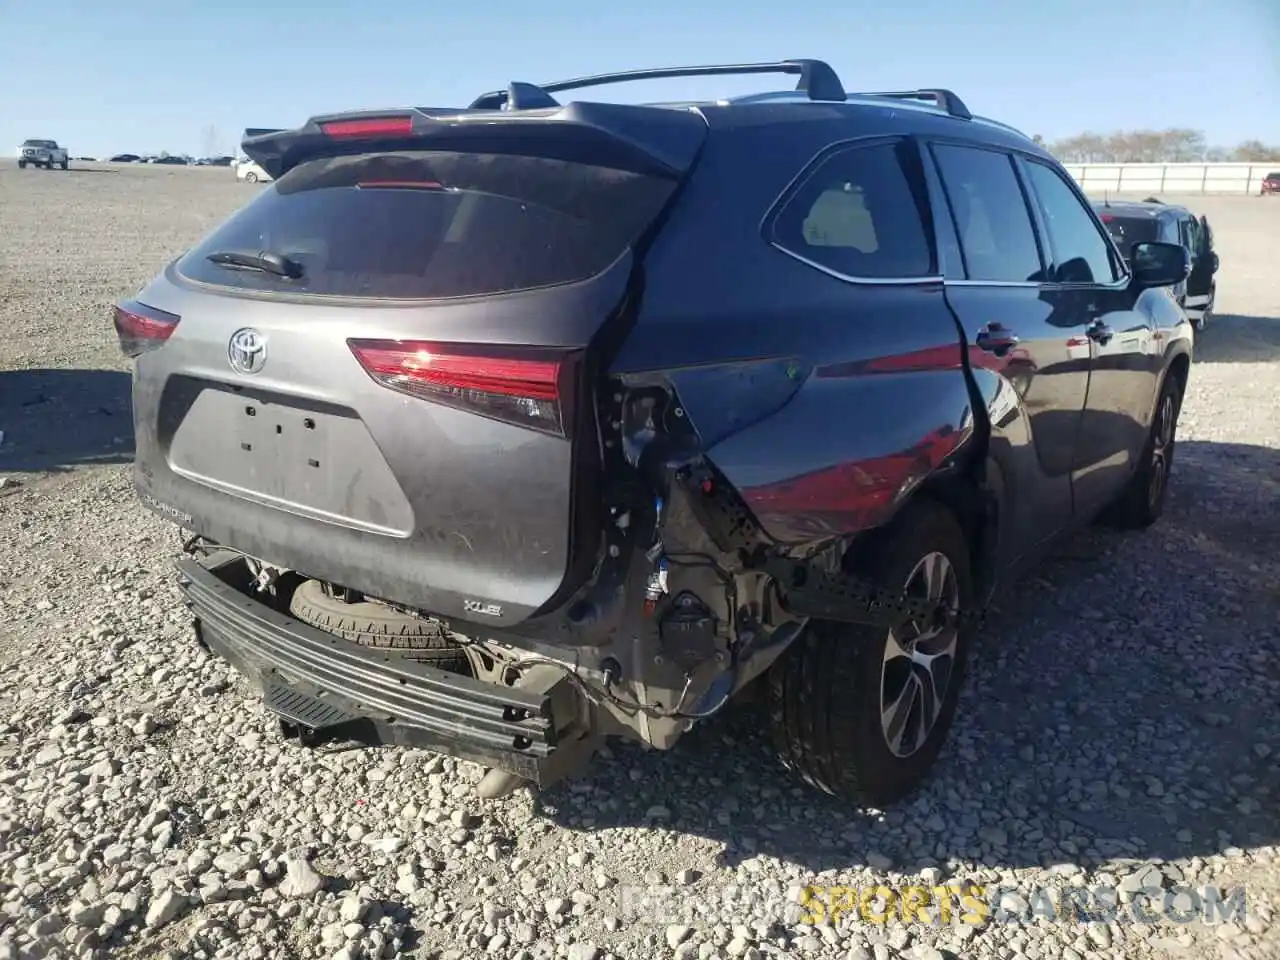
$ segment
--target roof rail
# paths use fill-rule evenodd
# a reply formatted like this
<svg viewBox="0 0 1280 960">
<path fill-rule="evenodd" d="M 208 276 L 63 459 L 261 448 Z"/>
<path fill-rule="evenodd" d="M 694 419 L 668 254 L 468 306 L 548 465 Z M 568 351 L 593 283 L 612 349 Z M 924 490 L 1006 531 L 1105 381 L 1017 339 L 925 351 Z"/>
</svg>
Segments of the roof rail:
<svg viewBox="0 0 1280 960">
<path fill-rule="evenodd" d="M 616 72 L 542 84 L 513 83 L 504 91 L 494 91 L 481 95 L 470 105 L 470 109 L 533 109 L 560 106 L 550 94 L 560 91 L 632 81 L 679 77 L 756 74 L 791 74 L 800 76 L 796 90 L 807 94 L 811 101 L 844 101 L 848 97 L 840 79 L 830 65 L 823 61 L 810 59 L 792 59 L 775 62 L 660 68 Z"/>
<path fill-rule="evenodd" d="M 974 118 L 962 100 L 952 91 L 940 88 L 923 88 L 909 91 L 893 91 L 860 93 L 856 96 L 879 97 L 906 99 L 933 100 L 939 107 L 943 109 L 951 116 L 959 119 L 970 120 Z"/>
<path fill-rule="evenodd" d="M 1032 138 L 1020 129 L 1007 123 L 982 116 L 975 116 L 971 119 L 996 127 L 1003 129 L 1016 134 L 1026 139 L 1031 140 Z"/>
</svg>

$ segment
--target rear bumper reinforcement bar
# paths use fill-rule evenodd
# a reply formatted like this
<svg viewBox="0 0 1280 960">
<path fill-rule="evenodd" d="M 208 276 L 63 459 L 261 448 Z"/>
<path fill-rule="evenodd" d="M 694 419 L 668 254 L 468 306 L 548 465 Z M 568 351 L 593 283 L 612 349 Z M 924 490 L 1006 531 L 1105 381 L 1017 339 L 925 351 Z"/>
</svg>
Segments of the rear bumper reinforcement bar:
<svg viewBox="0 0 1280 960">
<path fill-rule="evenodd" d="M 233 585 L 244 561 L 235 554 L 219 553 L 200 561 L 186 558 L 177 561 L 180 583 L 195 617 L 201 640 L 262 690 L 265 706 L 302 731 L 317 732 L 350 725 L 374 730 L 374 741 L 420 747 L 514 773 L 542 787 L 562 778 L 581 759 L 572 741 L 558 749 L 559 732 L 574 716 L 573 690 L 563 679 L 544 692 L 492 684 L 411 661 L 325 633 L 264 604 Z"/>
</svg>

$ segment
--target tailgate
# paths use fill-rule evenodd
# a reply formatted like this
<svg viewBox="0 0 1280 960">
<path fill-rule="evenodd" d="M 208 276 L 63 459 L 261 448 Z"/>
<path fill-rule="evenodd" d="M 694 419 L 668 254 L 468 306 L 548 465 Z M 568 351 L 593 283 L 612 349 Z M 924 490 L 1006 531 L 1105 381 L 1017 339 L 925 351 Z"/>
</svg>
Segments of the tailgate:
<svg viewBox="0 0 1280 960">
<path fill-rule="evenodd" d="M 632 278 L 633 246 L 672 196 L 677 181 L 596 164 L 507 154 L 399 150 L 311 160 L 290 171 L 180 260 L 137 299 L 181 318 L 162 347 L 139 356 L 134 382 L 139 492 L 207 537 L 308 575 L 449 616 L 507 626 L 528 617 L 589 569 L 599 534 L 592 498 L 596 443 L 591 382 L 593 343 L 623 302 Z M 228 251 L 278 253 L 300 268 L 294 277 L 208 259 Z"/>
</svg>

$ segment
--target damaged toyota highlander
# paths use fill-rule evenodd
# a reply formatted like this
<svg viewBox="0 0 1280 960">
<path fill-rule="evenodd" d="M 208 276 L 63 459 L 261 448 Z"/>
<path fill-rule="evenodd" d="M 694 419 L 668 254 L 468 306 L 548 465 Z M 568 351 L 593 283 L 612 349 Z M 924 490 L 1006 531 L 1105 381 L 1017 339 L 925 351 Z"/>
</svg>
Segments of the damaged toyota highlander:
<svg viewBox="0 0 1280 960">
<path fill-rule="evenodd" d="M 896 802 L 923 782 L 945 741 L 984 609 L 1062 533 L 1098 518 L 1139 529 L 1161 514 L 1194 335 L 1168 288 L 1186 278 L 1187 253 L 1179 244 L 1138 243 L 1127 262 L 1061 165 L 1017 130 L 971 114 L 956 94 L 938 89 L 852 94 L 821 60 L 636 71 L 487 93 L 465 108 L 413 108 L 315 117 L 296 129 L 249 131 L 242 148 L 274 181 L 113 313 L 122 350 L 132 359 L 138 497 L 187 532 L 178 572 L 200 643 L 249 677 L 290 738 L 416 745 L 482 764 L 485 797 L 572 776 L 608 736 L 666 748 L 735 698 L 759 703 L 784 766 L 816 788 L 874 806 Z M 560 91 L 647 78 L 736 74 L 796 75 L 795 89 L 697 103 L 625 104 L 556 100 Z"/>
</svg>

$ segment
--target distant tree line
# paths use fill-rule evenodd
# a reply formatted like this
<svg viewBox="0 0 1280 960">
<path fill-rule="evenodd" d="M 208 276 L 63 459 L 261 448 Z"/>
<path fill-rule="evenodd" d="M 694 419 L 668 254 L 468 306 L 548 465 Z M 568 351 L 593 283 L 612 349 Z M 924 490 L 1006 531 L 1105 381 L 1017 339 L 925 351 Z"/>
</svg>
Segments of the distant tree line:
<svg viewBox="0 0 1280 960">
<path fill-rule="evenodd" d="M 1063 162 L 1097 162 L 1112 163 L 1135 162 L 1250 162 L 1257 163 L 1280 162 L 1280 145 L 1269 145 L 1255 139 L 1243 142 L 1232 148 L 1208 145 L 1203 132 L 1191 129 L 1172 128 L 1164 130 L 1117 131 L 1107 134 L 1086 132 L 1047 144 L 1039 134 L 1033 138 Z"/>
</svg>

